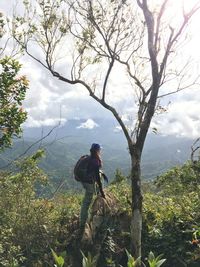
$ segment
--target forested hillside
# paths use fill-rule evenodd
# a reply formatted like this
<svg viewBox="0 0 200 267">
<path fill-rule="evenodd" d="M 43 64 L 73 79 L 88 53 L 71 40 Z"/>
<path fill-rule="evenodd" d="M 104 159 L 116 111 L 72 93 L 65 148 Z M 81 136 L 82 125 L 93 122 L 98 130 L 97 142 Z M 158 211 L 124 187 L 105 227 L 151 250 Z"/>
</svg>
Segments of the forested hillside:
<svg viewBox="0 0 200 267">
<path fill-rule="evenodd" d="M 56 140 L 54 135 L 50 136 L 41 143 L 37 144 L 27 151 L 27 152 L 24 156 L 29 155 L 35 151 L 40 147 L 45 150 L 45 158 L 41 161 L 40 165 L 56 184 L 62 179 L 66 179 L 66 184 L 70 189 L 73 184 L 72 179 L 73 169 L 76 162 L 82 154 L 83 155 L 88 154 L 92 140 L 98 140 L 101 138 L 97 136 L 96 137 L 95 132 L 91 133 L 89 132 L 87 136 L 80 135 L 76 137 L 76 135 L 63 138 L 58 136 Z M 150 135 L 147 141 L 143 156 L 142 171 L 143 180 L 153 179 L 158 175 L 169 169 L 170 167 L 181 164 L 190 158 L 191 150 L 191 146 L 194 140 L 186 139 L 180 139 L 173 137 L 166 137 Z M 106 136 L 102 136 L 102 140 L 101 140 L 103 148 L 102 156 L 104 165 L 103 167 L 110 180 L 113 179 L 117 168 L 125 175 L 129 175 L 130 171 L 130 161 L 126 144 L 123 140 L 122 135 L 118 134 L 117 139 L 114 139 L 115 134 L 113 133 L 110 138 L 113 137 L 114 142 L 110 142 L 109 136 L 106 140 Z M 24 141 L 20 140 L 14 143 L 12 149 L 8 149 L 0 155 L 0 166 L 1 168 L 13 161 L 11 160 L 18 159 L 32 144 L 41 139 L 29 139 L 26 137 Z M 12 165 L 5 168 L 11 168 Z M 85 130 L 87 134 L 89 130 Z M 40 131 L 38 128 L 38 134 Z"/>
</svg>

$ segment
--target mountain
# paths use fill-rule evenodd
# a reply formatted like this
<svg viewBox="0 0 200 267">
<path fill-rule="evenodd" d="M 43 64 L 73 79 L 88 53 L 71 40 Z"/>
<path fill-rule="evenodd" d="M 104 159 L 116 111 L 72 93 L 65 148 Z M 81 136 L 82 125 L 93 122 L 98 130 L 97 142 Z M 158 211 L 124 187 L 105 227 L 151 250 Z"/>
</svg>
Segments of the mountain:
<svg viewBox="0 0 200 267">
<path fill-rule="evenodd" d="M 95 127 L 88 129 L 90 125 L 84 120 L 69 120 L 64 126 L 54 129 L 49 136 L 35 145 L 28 151 L 27 155 L 32 153 L 40 147 L 44 148 L 46 152 L 46 157 L 41 161 L 40 165 L 50 176 L 55 182 L 66 176 L 69 187 L 73 184 L 73 166 L 81 155 L 89 153 L 89 148 L 92 142 L 97 142 L 103 145 L 102 154 L 105 171 L 112 180 L 117 167 L 126 175 L 128 175 L 130 171 L 130 161 L 126 141 L 121 131 L 116 131 L 117 124 L 115 122 L 108 120 L 101 119 L 95 120 L 94 118 L 93 122 Z M 149 134 L 146 141 L 142 159 L 142 173 L 143 179 L 152 179 L 173 166 L 184 163 L 190 157 L 190 147 L 193 141 L 189 139 L 177 138 L 173 136 L 165 136 Z M 32 144 L 48 134 L 52 129 L 52 127 L 43 127 L 43 129 L 39 128 L 28 128 L 24 129 L 23 139 L 15 141 L 13 147 L 6 150 L 0 156 L 0 169 L 11 160 L 16 158 L 29 148 Z"/>
<path fill-rule="evenodd" d="M 44 141 L 51 141 L 60 139 L 67 140 L 74 140 L 74 142 L 77 142 L 90 144 L 94 142 L 98 142 L 104 146 L 105 144 L 112 145 L 117 144 L 120 148 L 126 146 L 126 140 L 121 132 L 115 127 L 119 125 L 113 120 L 105 119 L 101 119 L 93 119 L 85 120 L 81 119 L 71 120 L 67 121 L 65 125 L 55 128 L 51 133 Z M 41 128 L 24 128 L 23 136 L 25 140 L 32 140 L 38 139 L 48 134 L 52 130 L 52 126 L 48 126 Z M 94 123 L 94 125 L 91 124 Z"/>
</svg>

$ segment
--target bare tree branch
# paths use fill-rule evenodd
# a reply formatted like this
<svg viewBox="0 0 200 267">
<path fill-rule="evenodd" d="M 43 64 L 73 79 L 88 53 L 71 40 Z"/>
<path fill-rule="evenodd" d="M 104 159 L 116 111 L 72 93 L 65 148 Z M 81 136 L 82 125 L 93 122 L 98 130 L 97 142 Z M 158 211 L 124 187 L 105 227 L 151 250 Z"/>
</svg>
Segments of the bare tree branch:
<svg viewBox="0 0 200 267">
<path fill-rule="evenodd" d="M 159 37 L 160 25 L 162 16 L 163 16 L 167 3 L 170 0 L 164 0 L 161 6 L 157 19 L 156 27 L 155 40 L 155 45 L 156 53 L 158 54 Z"/>
<path fill-rule="evenodd" d="M 190 87 L 195 85 L 195 84 L 199 86 L 200 84 L 198 83 L 193 82 L 181 88 L 177 88 L 177 90 L 167 93 L 166 94 L 158 95 L 157 99 L 158 97 L 158 99 L 161 98 L 171 95 L 178 93 L 181 91 L 185 90 L 189 88 L 192 88 Z M 198 79 L 200 78 L 199 76 Z"/>
<path fill-rule="evenodd" d="M 143 87 L 141 82 L 140 81 L 131 71 L 129 63 L 121 60 L 122 59 L 118 59 L 119 62 L 127 67 L 128 74 L 131 75 L 129 76 L 135 80 L 135 84 L 140 88 L 143 94 L 144 95 L 145 95 L 145 91 L 144 87 Z"/>
<path fill-rule="evenodd" d="M 106 75 L 103 86 L 103 88 L 102 101 L 105 101 L 106 88 L 109 76 L 114 65 L 114 61 L 115 61 L 113 57 L 111 61 L 109 64 L 109 65 Z"/>
<path fill-rule="evenodd" d="M 11 165 L 17 160 L 21 158 L 27 154 L 31 149 L 32 148 L 36 145 L 38 144 L 49 136 L 50 136 L 50 135 L 54 130 L 60 126 L 61 121 L 57 124 L 59 125 L 54 126 L 47 134 L 35 142 L 30 145 L 26 150 L 14 159 L 9 163 L 5 165 L 2 167 L 0 168 L 3 169 L 7 168 Z"/>
</svg>

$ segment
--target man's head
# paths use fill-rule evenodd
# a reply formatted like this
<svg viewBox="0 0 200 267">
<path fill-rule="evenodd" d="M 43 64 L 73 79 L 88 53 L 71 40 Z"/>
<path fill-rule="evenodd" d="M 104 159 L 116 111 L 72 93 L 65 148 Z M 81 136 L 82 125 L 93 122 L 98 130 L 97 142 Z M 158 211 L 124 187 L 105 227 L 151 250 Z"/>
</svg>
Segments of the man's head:
<svg viewBox="0 0 200 267">
<path fill-rule="evenodd" d="M 91 146 L 90 151 L 91 153 L 95 153 L 99 155 L 101 150 L 101 146 L 99 144 L 95 143 L 94 142 Z"/>
</svg>

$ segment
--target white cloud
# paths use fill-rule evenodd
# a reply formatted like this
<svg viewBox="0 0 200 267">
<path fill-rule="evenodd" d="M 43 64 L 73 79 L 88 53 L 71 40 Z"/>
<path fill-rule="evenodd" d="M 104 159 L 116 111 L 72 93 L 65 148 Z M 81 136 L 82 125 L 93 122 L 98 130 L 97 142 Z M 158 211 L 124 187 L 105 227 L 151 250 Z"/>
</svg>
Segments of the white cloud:
<svg viewBox="0 0 200 267">
<path fill-rule="evenodd" d="M 99 127 L 99 125 L 91 119 L 86 120 L 85 122 L 80 124 L 81 125 L 76 128 L 80 129 L 81 128 L 86 129 L 90 129 L 90 130 L 95 128 L 98 127 Z"/>
<path fill-rule="evenodd" d="M 121 126 L 116 126 L 113 131 L 117 133 L 122 131 L 122 130 Z"/>
<path fill-rule="evenodd" d="M 28 120 L 24 123 L 24 126 L 27 127 L 31 128 L 33 127 L 50 126 L 61 125 L 61 126 L 65 124 L 66 122 L 66 120 L 64 119 L 56 118 L 52 118 L 41 120 L 36 120 L 30 116 L 29 116 Z"/>
<path fill-rule="evenodd" d="M 200 112 L 199 99 L 190 101 L 183 99 L 178 102 L 175 102 L 171 104 L 167 112 L 154 118 L 154 119 L 151 126 L 157 128 L 159 132 L 164 134 L 195 138 L 200 136 Z"/>
</svg>

